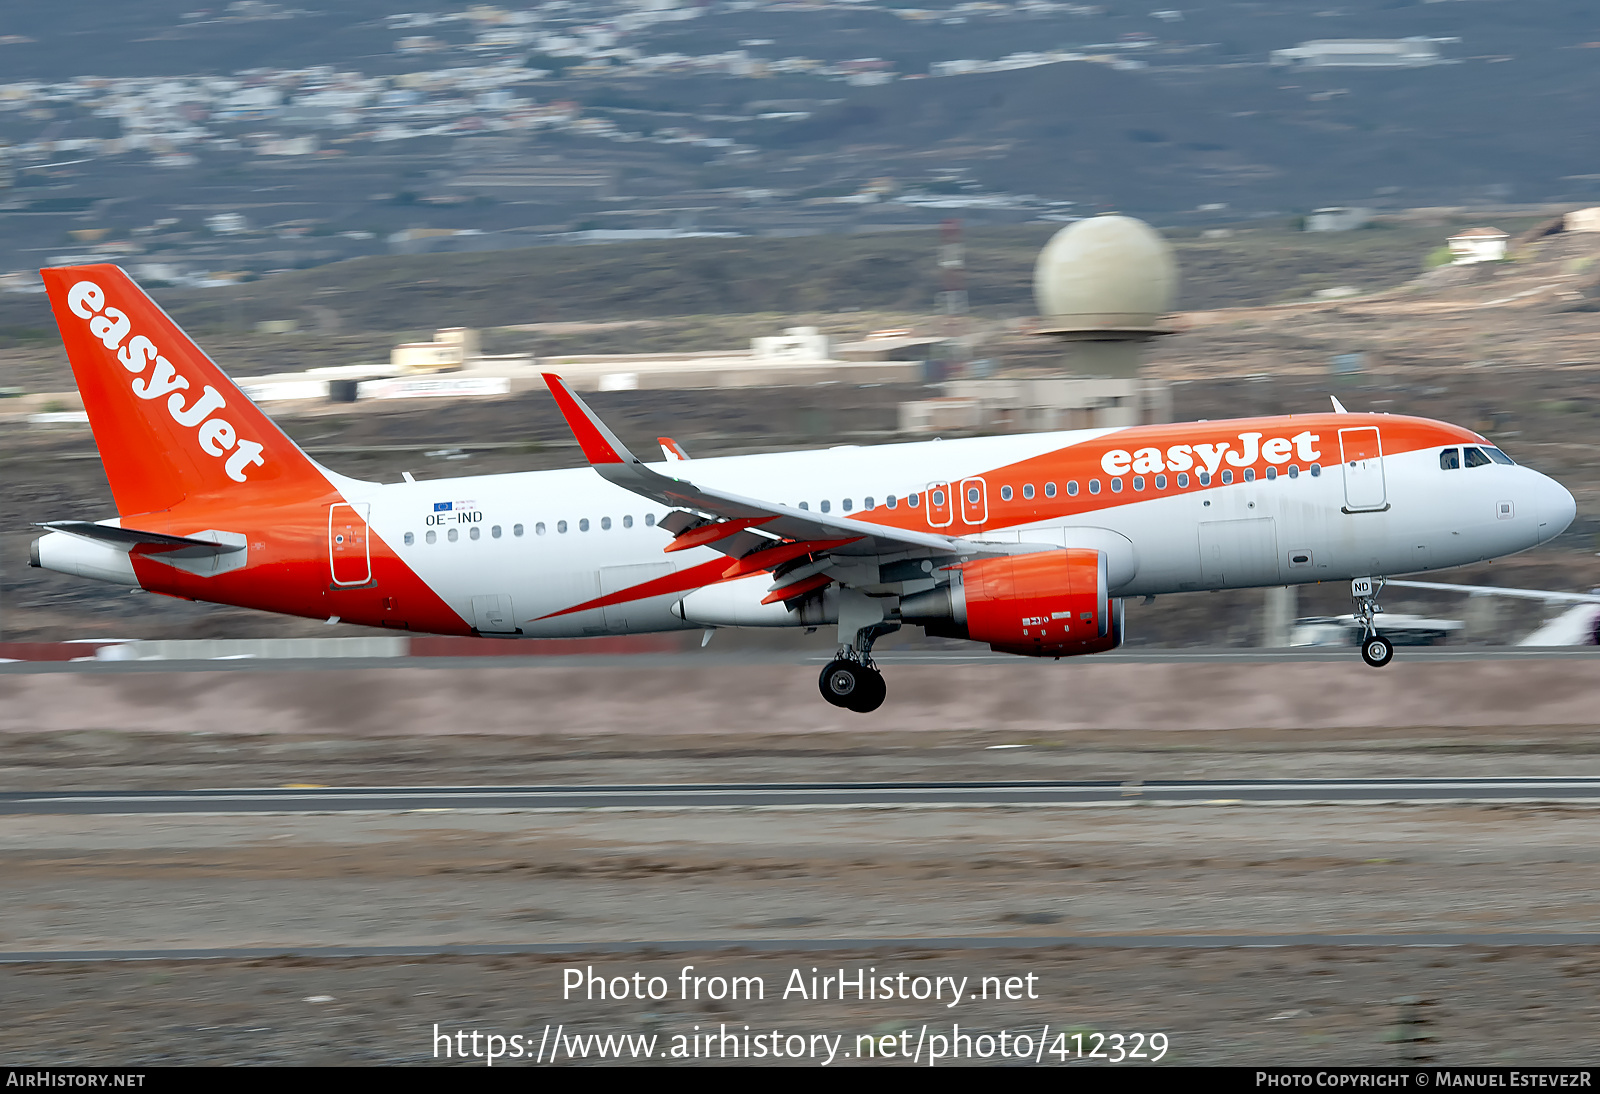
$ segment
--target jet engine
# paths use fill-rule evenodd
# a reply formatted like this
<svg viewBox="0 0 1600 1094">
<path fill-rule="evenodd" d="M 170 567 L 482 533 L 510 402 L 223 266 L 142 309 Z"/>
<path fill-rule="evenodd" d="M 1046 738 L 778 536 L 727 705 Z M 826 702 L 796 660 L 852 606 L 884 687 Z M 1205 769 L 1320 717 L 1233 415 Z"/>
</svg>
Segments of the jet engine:
<svg viewBox="0 0 1600 1094">
<path fill-rule="evenodd" d="M 1022 655 L 1055 657 L 1101 652 L 1118 647 L 1123 633 L 1122 601 L 1108 596 L 1108 555 L 1094 549 L 1066 549 L 984 559 L 966 563 L 953 573 L 949 584 L 904 598 L 899 606 L 903 620 L 922 624 L 929 635 L 962 638 L 988 643 L 994 651 Z"/>
</svg>

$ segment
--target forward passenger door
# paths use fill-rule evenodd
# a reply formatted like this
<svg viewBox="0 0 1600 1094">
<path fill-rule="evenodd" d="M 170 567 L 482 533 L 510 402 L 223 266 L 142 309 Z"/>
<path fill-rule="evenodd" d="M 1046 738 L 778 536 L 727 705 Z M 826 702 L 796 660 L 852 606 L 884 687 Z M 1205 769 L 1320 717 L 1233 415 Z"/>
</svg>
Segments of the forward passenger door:
<svg viewBox="0 0 1600 1094">
<path fill-rule="evenodd" d="M 1345 490 L 1345 513 L 1384 511 L 1388 508 L 1381 439 L 1377 427 L 1358 427 L 1339 430 L 1341 461 Z"/>
</svg>

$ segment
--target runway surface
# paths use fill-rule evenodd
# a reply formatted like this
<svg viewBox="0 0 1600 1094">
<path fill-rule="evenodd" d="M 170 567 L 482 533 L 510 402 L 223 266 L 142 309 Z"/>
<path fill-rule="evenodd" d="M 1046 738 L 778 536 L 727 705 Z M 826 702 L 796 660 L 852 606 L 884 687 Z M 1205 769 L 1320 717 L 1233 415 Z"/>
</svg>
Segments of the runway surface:
<svg viewBox="0 0 1600 1094">
<path fill-rule="evenodd" d="M 73 814 L 77 815 L 402 812 L 465 810 L 519 810 L 940 807 L 1089 806 L 1144 804 L 1216 804 L 1587 802 L 1600 800 L 1600 777 L 1335 779 L 1111 782 L 866 783 L 477 787 L 311 787 L 212 789 L 173 791 L 0 793 L 0 814 Z"/>
<path fill-rule="evenodd" d="M 917 951 L 1083 949 L 1252 949 L 1308 946 L 1382 948 L 1523 947 L 1600 946 L 1600 933 L 1497 933 L 1226 935 L 1119 935 L 875 938 L 715 939 L 606 942 L 534 943 L 520 945 L 336 946 L 38 951 L 0 951 L 0 964 L 84 962 L 255 960 L 282 957 L 322 959 L 452 956 L 506 956 L 522 954 L 660 954 L 735 950 L 751 953 L 838 951 Z"/>
<path fill-rule="evenodd" d="M 808 650 L 744 650 L 729 654 L 712 650 L 671 653 L 608 654 L 539 654 L 536 641 L 528 641 L 529 650 L 499 656 L 433 657 L 227 658 L 205 660 L 83 661 L 0 662 L 0 675 L 107 674 L 182 672 L 341 671 L 375 668 L 405 670 L 508 668 L 609 668 L 656 669 L 689 666 L 708 668 L 759 665 L 823 665 L 832 655 Z M 1097 664 L 1218 664 L 1361 663 L 1357 648 L 1324 646 L 1274 649 L 1208 648 L 1121 650 L 1073 660 Z M 1404 647 L 1397 649 L 1394 664 L 1413 662 L 1428 664 L 1486 661 L 1600 660 L 1600 646 L 1564 647 L 1458 647 Z M 994 653 L 976 646 L 970 651 L 879 651 L 873 657 L 882 666 L 927 666 L 1047 664 L 1053 661 Z"/>
</svg>

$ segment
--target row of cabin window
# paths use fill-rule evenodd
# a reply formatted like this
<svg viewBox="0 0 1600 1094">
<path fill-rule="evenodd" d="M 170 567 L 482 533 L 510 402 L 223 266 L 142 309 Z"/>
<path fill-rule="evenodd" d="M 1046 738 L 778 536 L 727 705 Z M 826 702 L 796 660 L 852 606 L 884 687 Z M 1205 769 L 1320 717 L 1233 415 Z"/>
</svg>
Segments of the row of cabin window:
<svg viewBox="0 0 1600 1094">
<path fill-rule="evenodd" d="M 475 541 L 481 538 L 481 529 L 475 525 L 468 528 L 468 538 Z M 578 520 L 578 530 L 585 533 L 591 529 L 591 522 L 587 517 Z M 545 522 L 535 522 L 533 534 L 542 536 L 548 532 Z M 446 531 L 446 537 L 449 542 L 456 542 L 459 538 L 459 528 L 451 528 Z M 612 517 L 600 517 L 599 525 L 602 530 L 610 530 L 613 526 Z M 437 543 L 437 530 L 428 530 L 423 538 L 427 544 Z M 567 520 L 556 521 L 557 534 L 566 534 L 569 529 Z M 634 526 L 633 515 L 624 515 L 621 519 L 621 526 L 626 529 Z M 523 537 L 525 529 L 523 524 L 517 523 L 512 526 L 512 536 Z M 502 526 L 495 525 L 490 528 L 491 537 L 497 539 L 502 537 Z M 643 521 L 645 527 L 652 527 L 655 523 L 655 515 L 647 512 Z M 415 543 L 415 533 L 407 532 L 404 536 L 404 543 L 409 546 Z"/>
<path fill-rule="evenodd" d="M 1191 484 L 1188 472 L 1181 472 L 1176 475 L 1175 484 L 1178 489 L 1186 488 Z M 1232 469 L 1224 469 L 1217 478 L 1224 485 L 1230 485 L 1236 480 Z M 1212 475 L 1205 471 L 1195 472 L 1195 480 L 1203 487 L 1211 485 Z M 1166 474 L 1154 475 L 1154 489 L 1167 490 L 1168 480 Z M 1298 465 L 1290 464 L 1281 474 L 1291 479 L 1297 479 L 1301 473 Z M 1142 475 L 1131 478 L 1133 491 L 1143 491 L 1146 487 L 1146 478 Z M 1263 477 L 1267 481 L 1273 481 L 1281 477 L 1278 468 L 1268 465 Z M 1121 493 L 1124 487 L 1122 477 L 1110 478 L 1110 488 L 1113 493 Z M 1242 482 L 1256 482 L 1257 476 L 1254 468 L 1246 468 L 1242 473 Z M 1311 477 L 1319 477 L 1323 471 L 1320 463 L 1313 463 L 1307 468 Z M 1088 489 L 1090 494 L 1099 494 L 1101 490 L 1100 480 L 1089 480 Z M 1078 494 L 1076 482 L 1068 482 L 1068 495 Z M 1002 487 L 1002 500 L 1010 500 L 1007 496 L 1008 487 Z"/>
<path fill-rule="evenodd" d="M 946 503 L 943 489 L 930 490 L 931 505 L 942 506 Z M 1176 486 L 1181 489 L 1190 486 L 1190 475 L 1184 472 L 1176 474 Z M 1167 490 L 1168 482 L 1165 473 L 1154 476 L 1154 489 Z M 979 504 L 982 495 L 976 486 L 968 489 L 968 503 Z M 1146 490 L 1145 476 L 1133 476 L 1132 487 L 1136 492 Z M 1043 492 L 1047 498 L 1057 497 L 1057 483 L 1047 481 Z M 1200 486 L 1211 485 L 1211 474 L 1201 470 L 1195 474 Z M 1090 495 L 1101 494 L 1101 480 L 1093 479 L 1087 483 Z M 1078 496 L 1079 483 L 1074 479 L 1066 484 L 1067 496 Z M 1123 480 L 1119 477 L 1109 480 L 1113 494 L 1124 490 Z M 1001 487 L 1001 499 L 1008 502 L 1013 499 L 1013 487 L 1006 485 Z M 1233 471 L 1224 469 L 1219 479 L 1225 485 L 1234 483 Z M 1297 465 L 1290 464 L 1283 473 L 1293 480 L 1301 473 Z M 912 494 L 903 499 L 912 509 L 920 505 L 920 495 Z M 459 540 L 459 528 L 449 528 L 445 534 L 449 543 Z M 896 509 L 901 499 L 890 494 L 885 500 L 886 508 Z M 1256 474 L 1252 467 L 1243 471 L 1243 482 L 1255 482 Z M 1269 465 L 1264 476 L 1269 482 L 1278 478 L 1277 468 Z M 598 522 L 602 531 L 613 528 L 612 518 L 605 516 Z M 1025 483 L 1022 492 L 1025 499 L 1034 498 L 1034 485 Z M 632 514 L 621 517 L 621 526 L 626 529 L 635 526 Z M 563 535 L 569 531 L 568 521 L 556 521 L 556 532 Z M 588 532 L 592 525 L 588 518 L 578 520 L 579 532 Z M 481 538 L 481 529 L 475 525 L 468 529 L 469 540 Z M 548 532 L 544 522 L 536 522 L 534 529 L 535 535 L 544 535 Z M 424 542 L 431 544 L 437 542 L 437 531 L 427 530 Z M 853 510 L 853 500 L 845 497 L 840 505 L 845 513 Z M 645 528 L 655 525 L 654 513 L 646 513 L 643 521 Z M 501 525 L 492 525 L 491 537 L 497 539 L 503 535 Z M 1308 470 L 1313 477 L 1321 475 L 1321 465 L 1313 463 Z M 831 509 L 831 502 L 823 499 L 819 504 L 820 511 L 827 514 Z M 513 536 L 524 536 L 524 525 L 513 524 Z M 406 532 L 403 541 L 409 546 L 415 543 L 414 533 Z M 864 498 L 864 508 L 869 510 L 875 507 L 874 497 Z M 1441 467 L 1446 466 L 1444 458 L 1456 450 L 1448 449 L 1441 456 Z M 808 511 L 810 503 L 801 501 L 798 508 Z M 1467 450 L 1483 458 L 1481 452 L 1474 448 Z M 1509 458 L 1501 455 L 1500 461 L 1510 463 Z"/>
<path fill-rule="evenodd" d="M 982 497 L 978 487 L 968 487 L 967 502 L 975 505 L 981 503 Z M 1190 486 L 1190 476 L 1186 471 L 1176 474 L 1175 484 L 1180 490 Z M 1154 489 L 1161 490 L 1168 489 L 1168 478 L 1166 474 L 1154 475 Z M 945 505 L 944 491 L 936 489 L 930 492 L 933 506 Z M 1124 488 L 1124 479 L 1118 477 L 1108 480 L 1112 493 L 1121 493 Z M 1141 475 L 1132 477 L 1133 491 L 1145 491 L 1147 479 Z M 1195 476 L 1200 486 L 1211 486 L 1212 477 L 1208 472 L 1198 471 Z M 1087 485 L 1090 495 L 1098 495 L 1103 490 L 1099 479 L 1090 479 Z M 1234 472 L 1226 468 L 1220 475 L 1220 482 L 1225 485 L 1234 483 Z M 1002 501 L 1011 501 L 1014 495 L 1011 485 L 1001 486 L 1000 495 Z M 1282 473 L 1290 478 L 1298 478 L 1301 472 L 1297 465 L 1291 463 Z M 1081 490 L 1076 480 L 1066 483 L 1067 496 L 1077 496 Z M 1279 478 L 1278 468 L 1269 465 L 1264 476 L 1268 482 Z M 1257 477 L 1254 467 L 1243 471 L 1242 482 L 1254 482 Z M 1031 499 L 1035 496 L 1032 484 L 1025 484 L 1022 489 L 1024 499 Z M 1321 464 L 1314 463 L 1308 469 L 1313 478 L 1321 475 Z M 1045 496 L 1056 497 L 1056 484 L 1046 483 Z"/>
<path fill-rule="evenodd" d="M 885 507 L 892 510 L 897 508 L 902 500 L 911 508 L 920 507 L 921 495 L 914 493 L 903 498 L 892 495 L 885 497 Z M 935 489 L 930 491 L 932 505 L 941 506 L 945 504 L 944 490 Z M 1057 485 L 1053 482 L 1045 483 L 1044 492 L 1047 498 L 1057 497 Z M 873 496 L 863 498 L 863 510 L 871 510 L 877 505 Z M 852 512 L 853 500 L 845 497 L 841 503 L 842 512 Z M 831 501 L 822 499 L 819 503 L 819 510 L 824 513 L 831 512 Z M 1024 497 L 1030 499 L 1034 498 L 1034 488 L 1031 483 L 1023 487 Z M 1009 485 L 1002 489 L 1004 500 L 1011 500 L 1010 489 Z M 810 502 L 802 501 L 797 504 L 801 510 L 809 510 Z M 1068 494 L 1077 494 L 1076 483 L 1068 485 Z M 975 504 L 978 500 L 975 488 L 968 492 L 973 494 L 971 499 Z"/>
<path fill-rule="evenodd" d="M 912 494 L 902 499 L 892 494 L 885 499 L 885 506 L 890 509 L 896 509 L 902 500 L 912 509 L 920 505 L 920 495 Z M 863 499 L 863 511 L 875 509 L 876 503 L 874 496 L 868 496 Z M 853 509 L 853 498 L 843 498 L 841 504 L 841 511 L 850 513 Z M 831 512 L 831 500 L 821 500 L 818 506 L 821 513 Z M 809 511 L 811 504 L 807 501 L 798 502 L 798 508 Z"/>
</svg>

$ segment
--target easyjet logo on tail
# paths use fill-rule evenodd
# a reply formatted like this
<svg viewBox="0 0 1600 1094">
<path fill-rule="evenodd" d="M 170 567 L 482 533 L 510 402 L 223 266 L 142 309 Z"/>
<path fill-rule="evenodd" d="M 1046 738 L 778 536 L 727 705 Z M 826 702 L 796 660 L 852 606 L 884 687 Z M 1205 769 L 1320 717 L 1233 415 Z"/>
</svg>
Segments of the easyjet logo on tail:
<svg viewBox="0 0 1600 1094">
<path fill-rule="evenodd" d="M 67 304 L 74 315 L 87 321 L 90 334 L 116 353 L 118 361 L 134 376 L 130 388 L 139 399 L 152 401 L 166 396 L 166 406 L 174 422 L 194 431 L 198 445 L 209 457 L 226 458 L 225 473 L 236 482 L 246 482 L 246 468 L 264 465 L 262 444 L 238 437 L 233 423 L 213 414 L 226 408 L 225 398 L 209 384 L 187 405 L 184 393 L 191 385 L 162 354 L 154 342 L 144 334 L 134 334 L 130 340 L 131 322 L 121 310 L 106 305 L 104 290 L 93 281 L 79 281 L 68 291 Z M 143 375 L 153 361 L 154 367 L 147 376 Z"/>
<path fill-rule="evenodd" d="M 1164 452 L 1155 447 L 1126 450 L 1110 450 L 1102 456 L 1102 470 L 1109 475 L 1121 475 L 1132 471 L 1139 474 L 1155 474 L 1164 471 L 1182 472 L 1198 466 L 1213 476 L 1224 461 L 1235 467 L 1249 467 L 1262 458 L 1273 464 L 1283 464 L 1294 458 L 1309 462 L 1319 460 L 1322 452 L 1314 447 L 1320 440 L 1320 435 L 1305 431 L 1291 437 L 1275 437 L 1262 442 L 1263 432 L 1239 433 L 1240 449 L 1231 451 L 1231 442 L 1192 445 L 1182 444 L 1172 446 Z"/>
</svg>

